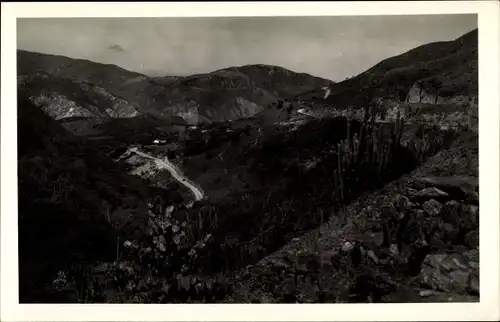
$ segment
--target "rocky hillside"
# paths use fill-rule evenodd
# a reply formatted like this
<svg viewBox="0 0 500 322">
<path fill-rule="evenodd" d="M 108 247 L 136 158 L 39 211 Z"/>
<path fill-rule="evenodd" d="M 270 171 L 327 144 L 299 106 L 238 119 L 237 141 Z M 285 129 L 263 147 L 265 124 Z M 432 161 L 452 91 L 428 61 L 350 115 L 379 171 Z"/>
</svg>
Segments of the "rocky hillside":
<svg viewBox="0 0 500 322">
<path fill-rule="evenodd" d="M 441 151 L 408 175 L 402 177 L 375 193 L 369 193 L 355 201 L 345 209 L 348 221 L 344 226 L 337 217 L 333 217 L 318 229 L 295 239 L 277 252 L 238 272 L 230 283 L 236 291 L 225 300 L 238 303 L 251 303 L 384 302 L 470 302 L 479 301 L 479 254 L 478 159 L 477 134 L 463 134 L 448 148 Z M 390 243 L 384 245 L 385 235 L 389 237 Z"/>
<path fill-rule="evenodd" d="M 139 114 L 135 106 L 121 98 L 113 95 L 100 86 L 86 82 L 81 82 L 74 80 L 58 77 L 45 73 L 37 73 L 28 75 L 22 75 L 18 76 L 19 92 L 21 96 L 29 98 L 34 104 L 43 108 L 46 113 L 56 120 L 73 117 L 85 117 L 103 121 L 110 118 L 125 118 L 137 116 Z"/>
<path fill-rule="evenodd" d="M 374 97 L 390 98 L 397 101 L 404 102 L 440 103 L 447 102 L 457 103 L 471 96 L 477 96 L 478 88 L 478 38 L 476 29 L 452 41 L 446 41 L 431 43 L 420 46 L 400 55 L 383 60 L 365 72 L 342 82 L 331 85 L 331 94 L 326 100 L 322 100 L 324 91 L 315 91 L 296 96 L 303 100 L 317 100 L 335 106 L 336 108 L 361 107 Z"/>
<path fill-rule="evenodd" d="M 172 76 L 160 77 L 148 77 L 144 75 L 127 71 L 114 65 L 108 65 L 60 56 L 35 53 L 18 50 L 18 72 L 21 84 L 27 80 L 32 81 L 46 80 L 50 86 L 49 91 L 62 94 L 53 94 L 56 98 L 48 97 L 40 88 L 32 94 L 39 101 L 53 101 L 55 114 L 65 116 L 88 116 L 96 113 L 94 106 L 86 107 L 85 99 L 65 105 L 75 107 L 71 112 L 61 110 L 59 103 L 68 96 L 75 96 L 67 93 L 67 89 L 58 89 L 57 87 L 67 88 L 82 83 L 95 87 L 93 91 L 106 92 L 117 100 L 126 111 L 122 114 L 130 115 L 134 107 L 139 113 L 148 113 L 162 118 L 172 115 L 179 115 L 192 124 L 208 121 L 219 121 L 239 119 L 251 116 L 259 112 L 265 107 L 276 100 L 286 98 L 305 91 L 310 91 L 331 83 L 330 81 L 302 73 L 296 73 L 280 67 L 263 65 L 250 65 L 219 70 L 210 73 L 179 77 Z M 101 104 L 97 104 L 104 110 L 114 109 Z"/>
</svg>

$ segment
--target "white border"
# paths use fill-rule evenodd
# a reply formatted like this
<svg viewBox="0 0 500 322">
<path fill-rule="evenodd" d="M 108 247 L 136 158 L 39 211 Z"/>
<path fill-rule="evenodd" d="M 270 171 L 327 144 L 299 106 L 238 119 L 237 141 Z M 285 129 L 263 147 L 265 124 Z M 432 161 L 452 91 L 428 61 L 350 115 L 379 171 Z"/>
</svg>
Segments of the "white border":
<svg viewBox="0 0 500 322">
<path fill-rule="evenodd" d="M 1 215 L 1 304 L 0 309 L 2 321 L 78 321 L 141 321 L 167 320 L 184 321 L 202 320 L 207 321 L 326 321 L 331 320 L 358 321 L 363 320 L 382 321 L 497 320 L 500 316 L 498 304 L 499 300 L 499 184 L 499 94 L 499 3 L 495 1 L 385 2 L 284 2 L 182 3 L 2 3 L 1 24 L 1 81 Z M 107 305 L 18 305 L 17 267 L 17 214 L 16 150 L 16 17 L 84 17 L 235 16 L 377 15 L 476 13 L 477 12 L 479 25 L 480 143 L 480 246 L 481 302 L 477 304 L 357 304 L 277 305 L 253 304 L 238 305 Z"/>
</svg>

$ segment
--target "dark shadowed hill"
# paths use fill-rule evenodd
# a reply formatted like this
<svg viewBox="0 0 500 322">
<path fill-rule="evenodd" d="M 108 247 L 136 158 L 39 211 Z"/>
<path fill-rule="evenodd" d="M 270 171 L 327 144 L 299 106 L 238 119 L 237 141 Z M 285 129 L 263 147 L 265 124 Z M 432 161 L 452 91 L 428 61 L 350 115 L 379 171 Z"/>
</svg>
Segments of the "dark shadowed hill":
<svg viewBox="0 0 500 322">
<path fill-rule="evenodd" d="M 19 219 L 20 289 L 21 301 L 31 301 L 38 296 L 30 291 L 41 290 L 55 277 L 57 270 L 63 268 L 69 263 L 77 263 L 81 260 L 115 259 L 117 236 L 130 237 L 140 235 L 147 220 L 147 200 L 148 188 L 141 179 L 127 175 L 115 162 L 94 146 L 74 136 L 28 100 L 21 99 L 18 104 L 18 173 Z"/>
<path fill-rule="evenodd" d="M 438 102 L 454 101 L 463 96 L 477 96 L 478 86 L 478 47 L 477 28 L 453 41 L 434 42 L 420 46 L 400 55 L 383 60 L 365 72 L 345 81 L 331 85 L 331 94 L 326 100 L 322 99 L 324 92 L 309 92 L 297 97 L 304 100 L 315 99 L 339 108 L 344 108 L 350 106 L 359 107 L 363 105 L 366 100 L 376 96 L 383 97 L 389 97 L 401 101 L 418 101 L 419 92 L 422 84 L 423 98 L 433 103 L 436 98 Z M 368 91 L 360 91 L 367 87 L 373 87 Z"/>
<path fill-rule="evenodd" d="M 17 65 L 18 75 L 29 75 L 39 72 L 43 72 L 57 77 L 66 78 L 82 82 L 87 82 L 98 85 L 115 94 L 120 91 L 125 81 L 145 78 L 147 76 L 137 73 L 128 71 L 115 65 L 96 63 L 88 60 L 80 59 L 73 59 L 68 57 L 57 55 L 52 55 L 32 52 L 21 50 L 17 50 Z"/>
<path fill-rule="evenodd" d="M 124 100 L 128 105 L 133 106 L 141 113 L 149 113 L 161 118 L 171 115 L 182 116 L 188 123 L 195 124 L 206 121 L 217 121 L 232 120 L 249 117 L 259 112 L 270 103 L 307 91 L 312 91 L 333 82 L 303 73 L 296 73 L 280 67 L 264 65 L 249 65 L 218 70 L 210 73 L 193 75 L 185 77 L 168 76 L 164 77 L 150 77 L 137 73 L 127 71 L 117 66 L 97 63 L 85 60 L 18 50 L 18 75 L 26 75 L 19 79 L 31 78 L 40 73 L 51 75 L 54 80 L 59 80 L 62 87 L 67 86 L 65 79 L 80 83 L 84 82 L 98 86 L 114 97 Z M 51 90 L 57 84 L 52 81 Z"/>
</svg>

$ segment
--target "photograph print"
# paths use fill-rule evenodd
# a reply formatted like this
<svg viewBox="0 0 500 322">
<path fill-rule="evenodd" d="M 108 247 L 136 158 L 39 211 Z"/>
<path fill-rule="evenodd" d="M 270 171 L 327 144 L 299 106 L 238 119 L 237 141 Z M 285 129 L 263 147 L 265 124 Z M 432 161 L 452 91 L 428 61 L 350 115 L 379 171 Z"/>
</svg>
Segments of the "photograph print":
<svg viewBox="0 0 500 322">
<path fill-rule="evenodd" d="M 17 18 L 17 100 L 19 303 L 368 303 L 479 302 L 478 19 L 476 14 L 437 14 L 433 15 L 116 18 Z"/>
</svg>

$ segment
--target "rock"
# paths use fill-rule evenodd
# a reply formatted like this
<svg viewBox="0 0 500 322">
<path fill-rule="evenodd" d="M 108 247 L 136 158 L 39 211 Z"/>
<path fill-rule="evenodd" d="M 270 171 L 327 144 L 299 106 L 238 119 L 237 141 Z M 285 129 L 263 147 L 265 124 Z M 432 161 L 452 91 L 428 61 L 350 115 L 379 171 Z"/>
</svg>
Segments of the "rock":
<svg viewBox="0 0 500 322">
<path fill-rule="evenodd" d="M 166 252 L 166 242 L 165 238 L 161 235 L 159 236 L 154 236 L 153 238 L 153 242 L 156 247 L 162 252 Z"/>
<path fill-rule="evenodd" d="M 186 276 L 180 275 L 178 276 L 177 277 L 177 281 L 179 289 L 186 290 L 186 291 L 190 289 L 191 285 L 191 281 L 189 276 Z"/>
<path fill-rule="evenodd" d="M 467 288 L 468 293 L 475 295 L 479 295 L 480 293 L 480 287 L 479 278 L 478 274 L 472 274 L 468 282 L 468 290 Z"/>
<path fill-rule="evenodd" d="M 399 194 L 397 195 L 396 195 L 392 201 L 393 205 L 395 206 L 397 210 L 402 211 L 408 210 L 412 207 L 415 206 L 410 200 L 409 198 L 403 195 Z"/>
<path fill-rule="evenodd" d="M 459 176 L 439 177 L 432 177 L 431 176 L 427 177 L 413 178 L 416 183 L 435 186 L 444 190 L 452 188 L 458 188 L 463 191 L 475 191 L 479 184 L 478 178 L 476 177 Z"/>
<path fill-rule="evenodd" d="M 468 216 L 469 220 L 473 223 L 479 223 L 479 207 L 475 205 L 463 205 L 464 211 Z"/>
<path fill-rule="evenodd" d="M 453 254 L 453 256 L 446 256 L 440 263 L 441 267 L 446 271 L 444 272 L 450 272 L 457 269 L 466 270 L 470 267 L 468 264 L 467 258 L 464 255 L 460 254 Z"/>
<path fill-rule="evenodd" d="M 423 297 L 427 297 L 431 296 L 435 294 L 435 292 L 431 290 L 423 290 L 419 292 L 419 296 Z"/>
<path fill-rule="evenodd" d="M 390 255 L 394 258 L 398 258 L 399 256 L 399 252 L 398 245 L 396 244 L 391 244 L 389 250 Z"/>
<path fill-rule="evenodd" d="M 423 209 L 431 216 L 437 216 L 440 214 L 443 207 L 442 204 L 437 201 L 433 199 L 430 200 L 425 202 L 422 206 Z"/>
<path fill-rule="evenodd" d="M 450 196 L 445 192 L 435 187 L 429 187 L 431 188 L 426 188 L 421 190 L 414 194 L 414 196 L 418 197 L 433 198 L 446 197 Z"/>
<path fill-rule="evenodd" d="M 367 253 L 367 257 L 371 258 L 374 262 L 375 264 L 379 264 L 380 262 L 380 260 L 372 250 L 368 250 Z"/>
<path fill-rule="evenodd" d="M 467 260 L 469 263 L 470 264 L 471 262 L 475 263 L 479 263 L 479 250 L 471 250 L 464 252 L 463 255 Z"/>
<path fill-rule="evenodd" d="M 421 284 L 434 290 L 450 293 L 454 293 L 465 294 L 469 288 L 470 282 L 470 276 L 474 274 L 474 269 L 468 264 L 467 257 L 463 254 L 455 253 L 453 254 L 437 254 L 427 255 L 422 265 L 422 268 L 418 280 Z"/>
<path fill-rule="evenodd" d="M 342 252 L 347 253 L 351 251 L 355 246 L 355 244 L 349 241 L 345 241 L 342 245 Z"/>
<path fill-rule="evenodd" d="M 128 274 L 129 275 L 133 275 L 134 273 L 134 271 L 133 267 L 131 267 L 129 263 L 125 262 L 120 262 L 118 266 L 118 268 L 119 270 L 124 272 Z"/>
<path fill-rule="evenodd" d="M 479 247 L 479 233 L 477 229 L 475 230 L 473 230 L 466 233 L 465 238 L 465 242 L 467 246 L 478 249 Z"/>
<path fill-rule="evenodd" d="M 135 281 L 129 280 L 126 285 L 125 289 L 130 292 L 134 290 L 136 286 L 134 282 Z"/>
</svg>

